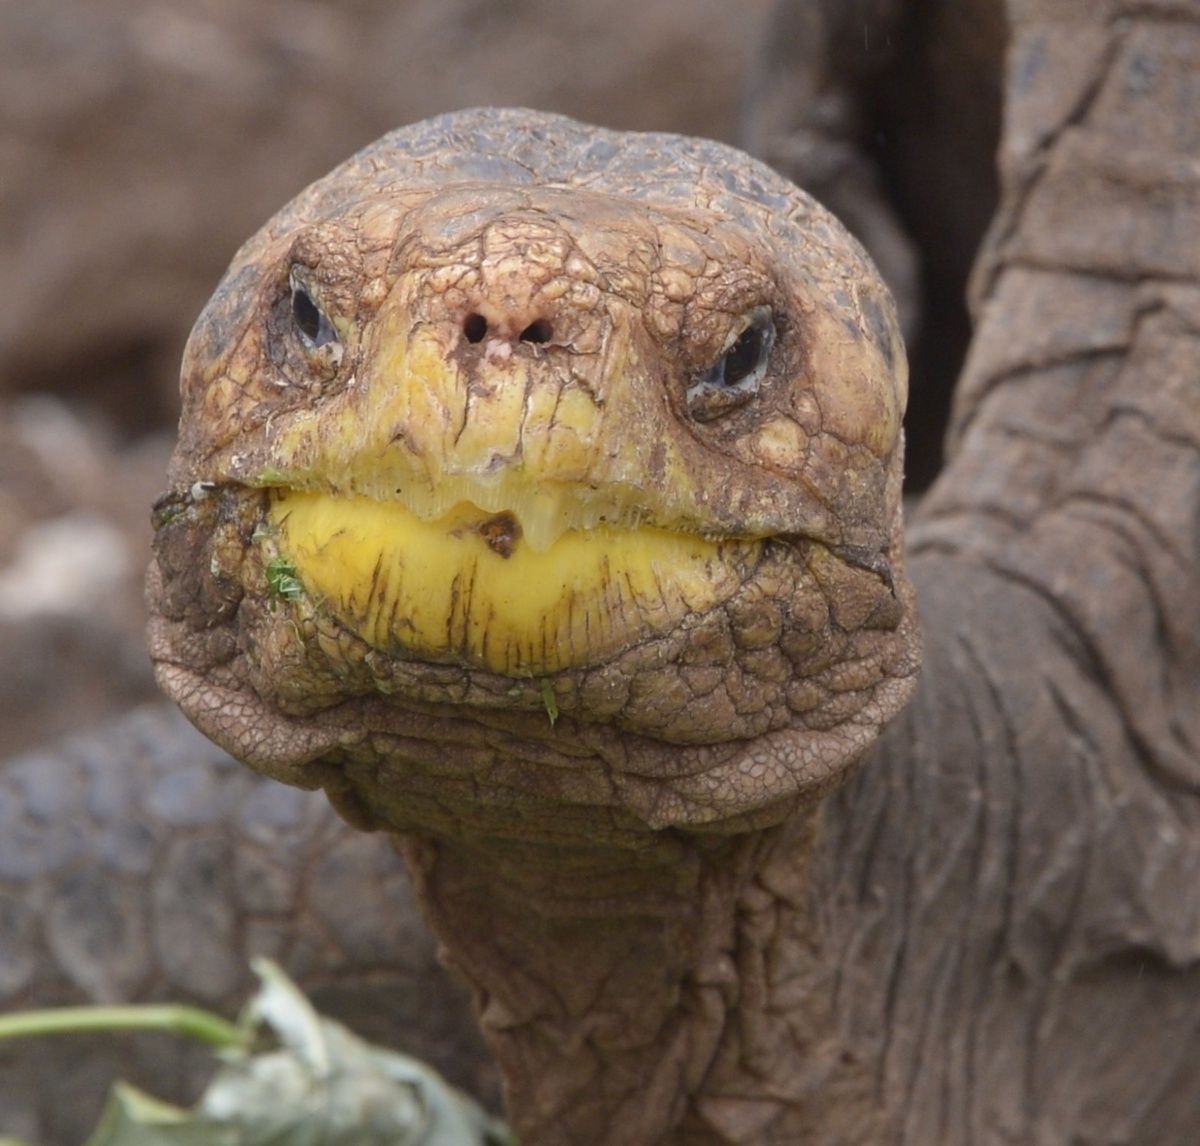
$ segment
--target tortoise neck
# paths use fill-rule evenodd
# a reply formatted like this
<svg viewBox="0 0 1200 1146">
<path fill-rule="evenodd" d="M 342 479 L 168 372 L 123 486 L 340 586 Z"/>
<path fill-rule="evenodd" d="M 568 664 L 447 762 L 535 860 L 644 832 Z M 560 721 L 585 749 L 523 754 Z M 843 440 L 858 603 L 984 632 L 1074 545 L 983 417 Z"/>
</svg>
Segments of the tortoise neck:
<svg viewBox="0 0 1200 1146">
<path fill-rule="evenodd" d="M 817 815 L 810 809 L 773 828 L 731 837 L 658 833 L 643 851 L 450 842 L 410 837 L 401 843 L 424 908 L 452 967 L 470 983 L 482 1028 L 503 1072 L 510 1115 L 523 1146 L 701 1144 L 818 1141 L 830 1086 L 845 1104 L 851 1064 L 836 1050 L 829 973 L 819 957 L 808 879 Z"/>
</svg>

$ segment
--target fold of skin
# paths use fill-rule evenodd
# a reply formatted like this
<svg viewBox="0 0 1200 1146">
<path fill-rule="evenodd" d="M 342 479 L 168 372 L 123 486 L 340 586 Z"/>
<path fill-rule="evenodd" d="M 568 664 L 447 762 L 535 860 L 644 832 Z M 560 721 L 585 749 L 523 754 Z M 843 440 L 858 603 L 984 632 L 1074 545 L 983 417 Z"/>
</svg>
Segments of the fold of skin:
<svg viewBox="0 0 1200 1146">
<path fill-rule="evenodd" d="M 357 700 L 269 719 L 223 635 L 167 617 L 155 632 L 162 675 L 192 718 L 257 767 L 327 791 L 352 820 L 403 832 L 402 848 L 448 959 L 474 989 L 481 1025 L 504 1071 L 512 1116 L 524 1143 L 787 1143 L 1190 1142 L 1196 1120 L 1200 923 L 1191 894 L 1200 866 L 1197 800 L 1200 533 L 1200 248 L 1177 237 L 1196 234 L 1195 113 L 1185 80 L 1200 31 L 1182 7 L 1114 4 L 1104 11 L 1011 4 L 1010 96 L 1002 155 L 1004 202 L 975 282 L 978 332 L 957 407 L 951 463 L 910 533 L 910 565 L 922 599 L 928 666 L 916 699 L 854 776 L 865 745 L 855 741 L 817 781 L 719 816 L 727 787 L 657 805 L 645 793 L 673 783 L 662 763 L 637 786 L 613 779 L 637 755 L 627 730 L 593 741 L 584 719 L 561 717 L 579 761 L 594 752 L 619 801 L 554 800 L 536 691 L 470 725 L 430 693 L 394 720 Z M 485 793 L 483 807 L 431 788 L 428 776 L 455 763 L 445 753 L 388 787 L 378 747 L 422 736 L 484 751 L 465 786 Z M 744 778 L 785 774 L 787 733 L 769 733 L 733 769 Z M 347 717 L 369 730 L 370 752 L 345 734 Z M 180 465 L 178 490 L 208 476 Z"/>
<path fill-rule="evenodd" d="M 948 467 L 909 527 L 909 569 L 918 591 L 925 645 L 923 678 L 914 702 L 885 734 L 870 764 L 822 808 L 823 845 L 814 865 L 814 901 L 820 902 L 822 959 L 836 970 L 838 1028 L 871 1068 L 889 1128 L 878 1141 L 912 1143 L 1042 1142 L 1180 1144 L 1194 1140 L 1200 1055 L 1200 918 L 1194 893 L 1200 869 L 1200 311 L 1200 244 L 1179 237 L 1200 225 L 1195 62 L 1200 52 L 1200 18 L 1184 5 L 1010 3 L 1007 103 L 1000 162 L 1004 196 L 972 285 L 977 330 L 954 408 Z"/>
</svg>

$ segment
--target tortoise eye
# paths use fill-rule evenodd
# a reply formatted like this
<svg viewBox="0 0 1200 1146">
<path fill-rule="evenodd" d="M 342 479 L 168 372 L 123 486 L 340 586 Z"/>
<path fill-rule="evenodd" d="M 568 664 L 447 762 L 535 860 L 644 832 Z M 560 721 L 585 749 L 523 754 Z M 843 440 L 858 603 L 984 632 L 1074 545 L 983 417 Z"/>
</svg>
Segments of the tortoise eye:
<svg viewBox="0 0 1200 1146">
<path fill-rule="evenodd" d="M 294 269 L 289 276 L 289 284 L 291 291 L 291 313 L 294 327 L 306 349 L 310 351 L 326 350 L 325 355 L 336 365 L 341 360 L 342 346 L 340 338 L 332 323 L 318 305 L 309 289 L 299 278 Z"/>
<path fill-rule="evenodd" d="M 741 384 L 764 364 L 770 330 L 759 325 L 750 325 L 739 335 L 733 346 L 723 357 L 718 365 L 720 372 L 719 384 L 728 387 Z"/>
<path fill-rule="evenodd" d="M 684 395 L 690 412 L 697 421 L 712 420 L 727 411 L 743 404 L 757 393 L 765 376 L 770 355 L 775 339 L 775 328 L 771 308 L 759 305 L 750 311 L 741 327 L 729 336 L 719 359 L 698 375 Z"/>
</svg>

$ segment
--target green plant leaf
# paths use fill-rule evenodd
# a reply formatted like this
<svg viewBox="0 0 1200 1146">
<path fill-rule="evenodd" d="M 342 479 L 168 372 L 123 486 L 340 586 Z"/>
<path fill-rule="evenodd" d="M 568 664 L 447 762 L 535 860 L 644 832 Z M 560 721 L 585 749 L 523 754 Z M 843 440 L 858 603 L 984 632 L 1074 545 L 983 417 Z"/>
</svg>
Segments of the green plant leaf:
<svg viewBox="0 0 1200 1146">
<path fill-rule="evenodd" d="M 236 1046 L 219 1052 L 223 1063 L 186 1123 L 175 1123 L 168 1133 L 180 1133 L 184 1124 L 201 1137 L 176 1139 L 110 1138 L 87 1146 L 149 1146 L 178 1141 L 189 1146 L 500 1146 L 511 1141 L 504 1127 L 419 1060 L 367 1044 L 336 1022 L 320 1017 L 306 998 L 275 963 L 261 959 L 253 965 L 263 985 L 241 1016 L 243 1029 L 272 1038 L 267 1049 L 255 1051 Z"/>
<path fill-rule="evenodd" d="M 258 1055 L 235 1049 L 221 1053 L 225 1063 L 196 1107 L 197 1118 L 218 1125 L 238 1128 L 238 1146 L 480 1146 L 504 1142 L 504 1131 L 469 1098 L 454 1089 L 430 1068 L 412 1058 L 369 1045 L 337 1023 L 321 1017 L 276 964 L 261 959 L 253 965 L 263 984 L 243 1015 L 243 1023 L 272 1030 L 279 1048 Z"/>
<path fill-rule="evenodd" d="M 303 585 L 296 575 L 294 567 L 283 557 L 277 555 L 266 562 L 265 575 L 270 600 L 274 601 L 281 598 L 290 601 L 300 599 L 304 594 Z"/>
<path fill-rule="evenodd" d="M 542 677 L 539 682 L 539 690 L 551 727 L 554 726 L 559 715 L 556 697 L 551 680 Z"/>
<path fill-rule="evenodd" d="M 97 1126 L 85 1146 L 239 1146 L 236 1129 L 196 1121 L 188 1111 L 157 1100 L 124 1083 L 116 1083 Z"/>
<path fill-rule="evenodd" d="M 418 1060 L 368 1044 L 337 1023 L 321 1017 L 280 968 L 268 960 L 253 963 L 262 985 L 235 1027 L 217 1017 L 182 1006 L 78 1008 L 11 1016 L 9 1037 L 101 1029 L 156 1029 L 200 1037 L 216 1046 L 221 1065 L 197 1105 L 189 1111 L 160 1101 L 124 1083 L 115 1084 L 99 1123 L 85 1146 L 517 1146 L 504 1125 Z M 1 1137 L 0 1146 L 24 1146 Z"/>
</svg>

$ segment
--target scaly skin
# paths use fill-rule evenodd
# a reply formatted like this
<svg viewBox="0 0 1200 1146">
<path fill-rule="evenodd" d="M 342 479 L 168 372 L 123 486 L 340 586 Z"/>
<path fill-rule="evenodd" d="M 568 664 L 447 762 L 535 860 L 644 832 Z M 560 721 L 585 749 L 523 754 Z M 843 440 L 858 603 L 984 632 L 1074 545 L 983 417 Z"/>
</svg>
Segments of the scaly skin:
<svg viewBox="0 0 1200 1146">
<path fill-rule="evenodd" d="M 151 648 L 161 683 L 203 731 L 262 772 L 327 793 L 350 822 L 399 834 L 425 908 L 454 965 L 473 987 L 482 1025 L 504 1072 L 510 1114 L 523 1143 L 711 1141 L 746 1119 L 745 1104 L 794 1109 L 789 1134 L 820 1119 L 802 1080 L 782 1094 L 745 1034 L 756 1023 L 779 1069 L 853 1094 L 860 1070 L 833 1054 L 804 912 L 760 919 L 759 901 L 789 894 L 811 846 L 814 800 L 842 780 L 913 691 L 917 627 L 900 553 L 901 423 L 907 375 L 890 302 L 859 248 L 818 205 L 768 170 L 719 145 L 668 137 L 619 136 L 536 113 L 480 111 L 443 118 L 390 135 L 302 195 L 241 251 L 198 325 L 185 356 L 181 434 L 159 516 L 150 582 Z M 765 997 L 760 1016 L 733 964 L 745 930 L 768 934 L 816 1005 L 780 1015 Z M 754 324 L 768 332 L 744 368 L 754 389 L 703 382 Z"/>
<path fill-rule="evenodd" d="M 1200 924 L 1195 895 L 1200 863 L 1200 245 L 1178 238 L 1200 225 L 1196 62 L 1200 57 L 1200 14 L 1193 3 L 1010 3 L 1007 102 L 1001 161 L 1003 200 L 973 282 L 977 329 L 953 414 L 949 465 L 909 529 L 909 560 L 921 607 L 926 659 L 916 701 L 886 733 L 874 761 L 822 810 L 829 831 L 816 898 L 829 922 L 824 957 L 839 966 L 840 1021 L 857 1053 L 870 1060 L 892 1129 L 879 1140 L 909 1144 L 1065 1143 L 1182 1146 L 1195 1140 L 1200 1056 Z"/>
<path fill-rule="evenodd" d="M 1195 1139 L 1200 1051 L 1200 933 L 1193 894 L 1200 871 L 1197 792 L 1200 572 L 1200 316 L 1196 210 L 1194 60 L 1200 52 L 1200 17 L 1182 1 L 1013 5 L 1003 207 L 975 284 L 979 334 L 958 403 L 950 467 L 912 528 L 910 569 L 922 599 L 927 665 L 915 701 L 841 790 L 774 827 L 735 835 L 660 830 L 644 855 L 566 846 L 577 824 L 560 814 L 553 866 L 545 846 L 469 835 L 478 822 L 458 823 L 460 843 L 418 836 L 405 845 L 428 909 L 476 992 L 530 1141 L 794 1142 L 982 1146 L 1011 1142 L 1191 1146 Z M 308 717 L 263 744 L 274 752 L 316 741 Z M 221 623 L 208 638 L 210 664 L 228 666 L 237 646 Z M 237 604 L 206 580 L 201 561 L 195 579 L 225 622 Z M 511 745 L 513 716 L 488 721 L 488 745 Z"/>
</svg>

